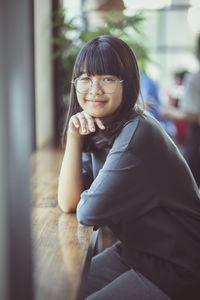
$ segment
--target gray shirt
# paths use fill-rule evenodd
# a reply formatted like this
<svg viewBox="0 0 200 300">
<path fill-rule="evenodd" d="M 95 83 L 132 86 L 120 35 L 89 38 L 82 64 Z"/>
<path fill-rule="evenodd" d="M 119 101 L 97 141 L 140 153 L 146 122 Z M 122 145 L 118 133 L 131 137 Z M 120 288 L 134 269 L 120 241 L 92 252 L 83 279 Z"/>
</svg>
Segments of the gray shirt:
<svg viewBox="0 0 200 300">
<path fill-rule="evenodd" d="M 198 189 L 188 166 L 176 146 L 157 121 L 152 117 L 143 113 L 126 123 L 109 151 L 99 150 L 92 153 L 83 153 L 83 175 L 85 188 L 77 208 L 77 217 L 80 223 L 86 225 L 92 225 L 97 227 L 108 225 L 121 242 L 121 255 L 125 262 L 154 282 L 174 299 L 196 299 L 194 298 L 184 298 L 187 293 L 191 296 L 194 291 L 200 296 L 200 291 L 197 286 L 200 276 L 200 201 Z"/>
</svg>

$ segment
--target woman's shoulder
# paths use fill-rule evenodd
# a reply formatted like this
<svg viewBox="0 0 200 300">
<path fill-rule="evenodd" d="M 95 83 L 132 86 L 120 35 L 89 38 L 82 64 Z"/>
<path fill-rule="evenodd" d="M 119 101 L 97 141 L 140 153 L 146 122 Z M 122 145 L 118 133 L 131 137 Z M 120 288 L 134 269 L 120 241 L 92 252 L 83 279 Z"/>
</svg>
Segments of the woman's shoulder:
<svg viewBox="0 0 200 300">
<path fill-rule="evenodd" d="M 133 127 L 136 125 L 134 124 L 139 124 L 141 126 L 151 124 L 153 124 L 149 126 L 153 126 L 156 125 L 155 122 L 158 124 L 160 123 L 148 112 L 145 110 L 140 109 L 139 111 L 133 112 L 128 121 L 126 121 L 123 127 L 124 129 L 126 126 L 131 127 L 131 126 Z"/>
<path fill-rule="evenodd" d="M 151 131 L 160 130 L 162 131 L 162 127 L 160 123 L 149 113 L 148 112 L 143 110 L 136 114 L 133 114 L 132 116 L 124 125 L 121 132 L 120 133 L 121 135 L 125 135 L 129 132 L 130 132 L 129 135 L 133 134 L 131 135 L 133 136 L 139 129 L 143 134 L 148 133 L 148 135 Z"/>
<path fill-rule="evenodd" d="M 136 144 L 142 144 L 151 143 L 152 141 L 155 137 L 159 140 L 159 136 L 163 138 L 168 139 L 169 138 L 167 134 L 158 121 L 147 112 L 145 111 L 141 111 L 137 114 L 133 114 L 131 118 L 125 123 L 120 133 L 116 139 L 113 145 L 114 149 L 119 148 L 122 150 L 124 150 L 128 148 L 133 146 L 136 147 Z"/>
</svg>

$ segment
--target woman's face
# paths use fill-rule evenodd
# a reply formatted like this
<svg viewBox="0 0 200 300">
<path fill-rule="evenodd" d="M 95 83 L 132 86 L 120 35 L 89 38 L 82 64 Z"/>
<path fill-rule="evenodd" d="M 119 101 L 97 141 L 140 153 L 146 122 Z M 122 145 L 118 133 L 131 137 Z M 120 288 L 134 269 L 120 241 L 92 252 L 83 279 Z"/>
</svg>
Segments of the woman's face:
<svg viewBox="0 0 200 300">
<path fill-rule="evenodd" d="M 115 112 L 122 102 L 123 84 L 121 80 L 115 76 L 111 75 L 104 75 L 88 76 L 85 72 L 76 80 L 76 91 L 77 97 L 79 104 L 83 110 L 87 112 L 90 116 L 101 118 L 111 116 Z"/>
</svg>

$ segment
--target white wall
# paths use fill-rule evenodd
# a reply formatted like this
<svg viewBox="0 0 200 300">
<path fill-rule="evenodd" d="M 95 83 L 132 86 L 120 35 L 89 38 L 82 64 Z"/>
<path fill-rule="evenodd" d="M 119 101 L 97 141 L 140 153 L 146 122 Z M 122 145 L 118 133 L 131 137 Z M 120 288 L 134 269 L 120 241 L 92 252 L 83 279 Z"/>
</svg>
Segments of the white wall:
<svg viewBox="0 0 200 300">
<path fill-rule="evenodd" d="M 195 56 L 195 47 L 194 49 L 195 41 L 195 34 L 191 30 L 187 21 L 187 10 L 180 11 L 167 11 L 163 13 L 163 17 L 164 23 L 162 24 L 163 28 L 163 39 L 161 40 L 161 44 L 167 46 L 166 51 L 158 53 L 158 60 L 160 67 L 160 82 L 163 87 L 167 89 L 173 79 L 173 74 L 178 71 L 184 70 L 188 70 L 190 72 L 196 71 L 198 68 L 198 63 Z"/>
<path fill-rule="evenodd" d="M 143 11 L 146 18 L 143 28 L 146 35 L 145 45 L 147 45 L 152 63 L 148 63 L 147 70 L 148 74 L 159 83 L 160 89 L 163 92 L 161 96 L 165 95 L 173 83 L 174 79 L 173 77 L 175 72 L 186 70 L 190 72 L 194 72 L 198 70 L 199 67 L 198 62 L 195 56 L 195 43 L 196 33 L 190 28 L 187 17 L 188 17 L 188 7 L 179 7 L 171 9 L 167 9 L 162 11 Z M 173 0 L 173 4 L 180 5 L 189 4 L 189 0 Z"/>
<path fill-rule="evenodd" d="M 34 14 L 35 46 L 35 85 L 36 107 L 36 147 L 38 148 L 43 146 L 48 143 L 52 139 L 53 135 L 53 95 L 52 72 L 51 42 L 51 31 L 52 27 L 51 22 L 51 0 L 34 0 Z"/>
</svg>

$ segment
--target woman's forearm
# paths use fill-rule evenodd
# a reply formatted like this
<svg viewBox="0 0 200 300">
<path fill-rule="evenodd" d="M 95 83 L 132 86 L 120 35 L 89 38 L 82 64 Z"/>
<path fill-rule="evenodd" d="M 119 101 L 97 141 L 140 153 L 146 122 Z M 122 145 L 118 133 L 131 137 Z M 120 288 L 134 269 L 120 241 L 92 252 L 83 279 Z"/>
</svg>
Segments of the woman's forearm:
<svg viewBox="0 0 200 300">
<path fill-rule="evenodd" d="M 58 191 L 58 202 L 61 208 L 65 212 L 75 212 L 77 206 L 80 199 L 80 195 L 83 190 L 82 165 L 82 153 L 84 138 L 84 136 L 96 131 L 95 130 L 95 122 L 98 127 L 104 131 L 105 127 L 100 119 L 91 117 L 90 115 L 83 111 L 72 116 L 69 122 L 67 136 L 67 143 L 65 152 L 62 164 L 61 169 L 59 180 Z"/>
<path fill-rule="evenodd" d="M 74 212 L 77 206 L 80 199 L 80 195 L 83 191 L 82 168 L 82 152 L 83 142 L 84 136 L 77 136 L 72 134 L 68 131 L 67 139 L 67 143 L 62 164 L 59 178 L 58 191 L 58 202 L 61 209 L 65 212 Z"/>
</svg>

